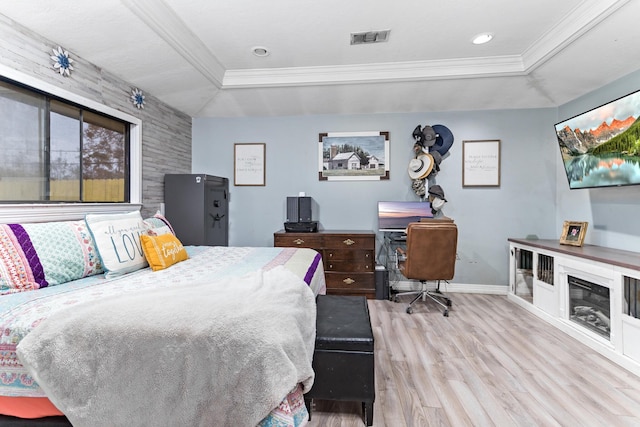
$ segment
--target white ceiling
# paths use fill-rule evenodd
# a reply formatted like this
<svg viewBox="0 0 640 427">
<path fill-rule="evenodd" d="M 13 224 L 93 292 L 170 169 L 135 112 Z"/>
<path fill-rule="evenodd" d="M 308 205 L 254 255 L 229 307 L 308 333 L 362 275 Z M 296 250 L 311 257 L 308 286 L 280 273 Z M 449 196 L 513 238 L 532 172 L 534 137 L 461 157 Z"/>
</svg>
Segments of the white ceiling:
<svg viewBox="0 0 640 427">
<path fill-rule="evenodd" d="M 640 24 L 640 0 L 396 0 L 388 3 L 377 0 L 90 0 L 23 0 L 0 2 L 0 13 L 41 35 L 77 56 L 121 77 L 141 90 L 194 117 L 270 116 L 308 114 L 350 114 L 388 112 L 412 112 L 545 107 L 558 106 L 640 68 Z M 385 43 L 350 46 L 350 34 L 354 32 L 391 29 L 389 40 Z M 472 45 L 471 38 L 480 32 L 493 32 L 494 40 L 485 45 Z M 251 49 L 262 45 L 271 52 L 267 57 L 255 57 Z"/>
</svg>

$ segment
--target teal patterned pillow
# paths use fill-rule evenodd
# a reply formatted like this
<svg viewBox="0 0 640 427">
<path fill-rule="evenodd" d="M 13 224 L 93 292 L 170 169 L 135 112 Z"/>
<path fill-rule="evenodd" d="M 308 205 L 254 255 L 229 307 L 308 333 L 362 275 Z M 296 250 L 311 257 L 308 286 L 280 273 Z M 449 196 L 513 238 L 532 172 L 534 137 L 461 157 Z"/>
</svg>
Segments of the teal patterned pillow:
<svg viewBox="0 0 640 427">
<path fill-rule="evenodd" d="M 29 224 L 0 224 L 0 294 L 35 289 L 64 283 L 103 272 L 95 244 L 86 226 L 85 221 L 35 223 Z"/>
<path fill-rule="evenodd" d="M 159 235 L 164 234 L 169 232 L 175 235 L 175 232 L 172 226 L 165 216 L 160 213 L 158 210 L 153 217 L 145 218 L 144 222 L 150 235 Z"/>
<path fill-rule="evenodd" d="M 103 272 L 95 245 L 84 220 L 69 222 L 57 222 L 37 224 L 22 224 L 29 235 L 44 269 L 46 280 L 52 285 L 64 283 Z"/>
</svg>

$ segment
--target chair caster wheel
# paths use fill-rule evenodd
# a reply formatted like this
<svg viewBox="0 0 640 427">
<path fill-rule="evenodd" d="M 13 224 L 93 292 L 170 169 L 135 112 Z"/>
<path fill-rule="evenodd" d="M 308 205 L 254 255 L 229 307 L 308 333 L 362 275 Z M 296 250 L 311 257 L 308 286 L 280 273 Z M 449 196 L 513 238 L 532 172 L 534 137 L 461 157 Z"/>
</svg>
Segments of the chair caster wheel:
<svg viewBox="0 0 640 427">
<path fill-rule="evenodd" d="M 446 303 L 447 307 L 452 307 L 452 302 L 451 300 L 447 300 Z"/>
<path fill-rule="evenodd" d="M 413 312 L 413 308 L 411 307 L 407 307 L 406 311 L 408 314 L 412 314 Z"/>
<path fill-rule="evenodd" d="M 445 317 L 449 317 L 449 312 L 450 311 L 446 310 L 443 312 L 443 316 Z"/>
</svg>

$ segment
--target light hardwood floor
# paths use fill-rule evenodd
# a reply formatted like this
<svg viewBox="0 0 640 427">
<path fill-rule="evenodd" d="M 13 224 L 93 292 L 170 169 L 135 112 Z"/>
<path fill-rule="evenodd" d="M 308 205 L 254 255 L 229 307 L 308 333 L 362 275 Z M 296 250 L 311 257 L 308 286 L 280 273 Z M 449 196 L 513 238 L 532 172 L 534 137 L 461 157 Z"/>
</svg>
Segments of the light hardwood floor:
<svg viewBox="0 0 640 427">
<path fill-rule="evenodd" d="M 508 300 L 505 296 L 473 294 L 452 294 L 453 306 L 449 317 L 444 317 L 433 302 L 418 303 L 412 316 L 405 312 L 406 304 L 379 300 L 368 300 L 375 342 L 376 394 L 373 426 L 499 426 L 640 426 L 640 378 L 622 368 Z M 309 427 L 340 427 L 363 426 L 359 403 L 316 401 Z"/>
</svg>

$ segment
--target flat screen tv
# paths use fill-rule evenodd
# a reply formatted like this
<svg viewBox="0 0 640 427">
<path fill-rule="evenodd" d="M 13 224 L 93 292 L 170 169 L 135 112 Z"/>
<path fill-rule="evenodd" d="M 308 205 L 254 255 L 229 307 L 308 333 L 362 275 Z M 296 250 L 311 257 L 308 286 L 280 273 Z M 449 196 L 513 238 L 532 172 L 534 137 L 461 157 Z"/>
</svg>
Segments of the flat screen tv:
<svg viewBox="0 0 640 427">
<path fill-rule="evenodd" d="M 432 218 L 431 206 L 428 201 L 378 201 L 378 225 L 379 231 L 394 232 L 404 232 L 410 222 L 418 222 L 422 218 Z"/>
<path fill-rule="evenodd" d="M 555 128 L 564 166 L 570 189 L 620 186 L 640 184 L 640 122 L 638 118 L 640 114 L 640 90 L 556 124 Z"/>
</svg>

